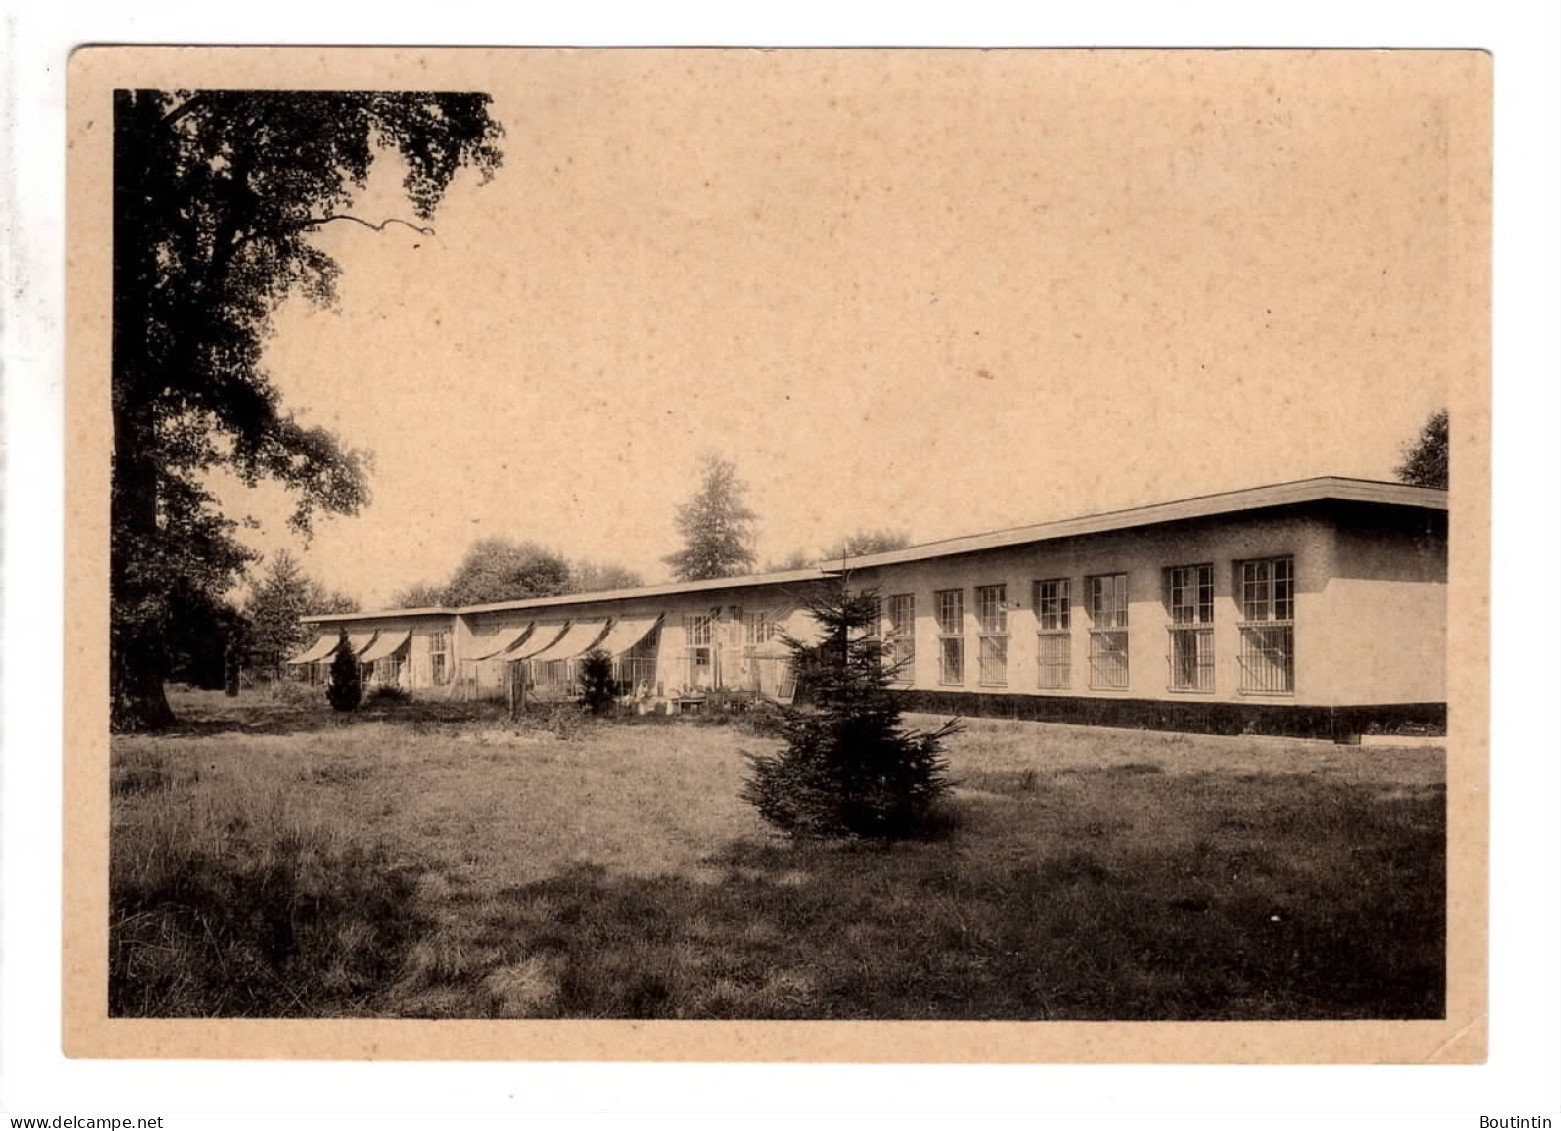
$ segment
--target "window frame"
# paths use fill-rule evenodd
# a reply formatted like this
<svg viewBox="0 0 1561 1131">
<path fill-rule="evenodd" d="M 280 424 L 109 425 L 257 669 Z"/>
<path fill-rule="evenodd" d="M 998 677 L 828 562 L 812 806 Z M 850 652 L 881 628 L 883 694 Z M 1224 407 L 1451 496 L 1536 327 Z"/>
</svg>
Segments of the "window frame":
<svg viewBox="0 0 1561 1131">
<path fill-rule="evenodd" d="M 1066 690 L 1071 688 L 1071 577 L 1037 579 L 1033 584 L 1032 591 L 1036 622 L 1037 648 L 1037 690 Z M 1048 660 L 1048 649 L 1054 654 Z M 1046 587 L 1053 587 L 1049 596 Z M 1060 652 L 1060 661 L 1055 654 Z"/>
<path fill-rule="evenodd" d="M 1006 687 L 1008 683 L 1008 616 L 1006 583 L 975 586 L 975 597 L 978 645 L 978 687 Z"/>
<path fill-rule="evenodd" d="M 449 659 L 450 635 L 449 630 L 437 630 L 428 634 L 428 648 L 431 685 L 442 686 L 450 682 L 452 666 Z"/>
<path fill-rule="evenodd" d="M 1237 626 L 1241 646 L 1237 657 L 1239 694 L 1292 697 L 1295 693 L 1295 570 L 1293 554 L 1278 554 L 1263 557 L 1240 559 L 1233 563 L 1236 601 L 1240 615 Z"/>
<path fill-rule="evenodd" d="M 892 594 L 879 599 L 879 614 L 876 634 L 881 645 L 881 661 L 896 683 L 913 683 L 915 675 L 915 593 Z"/>
<path fill-rule="evenodd" d="M 690 690 L 716 687 L 716 654 L 715 650 L 717 614 L 712 612 L 699 613 L 685 613 L 683 619 L 685 643 L 684 655 L 687 686 Z M 709 684 L 700 684 L 695 677 L 702 667 L 708 673 Z M 703 665 L 699 661 L 702 655 L 704 660 Z"/>
<path fill-rule="evenodd" d="M 1168 690 L 1184 693 L 1211 694 L 1216 691 L 1217 671 L 1216 664 L 1214 563 L 1204 562 L 1167 567 L 1164 571 L 1165 600 L 1169 622 L 1167 626 L 1167 656 Z"/>
<path fill-rule="evenodd" d="M 1129 575 L 1126 571 L 1109 572 L 1086 576 L 1087 611 L 1090 619 L 1089 688 L 1098 691 L 1125 691 L 1131 689 L 1130 636 L 1130 594 Z M 1106 682 L 1103 676 L 1109 662 L 1114 670 L 1119 667 L 1120 679 Z M 1103 601 L 1101 582 L 1110 582 L 1110 601 Z"/>
<path fill-rule="evenodd" d="M 964 620 L 964 588 L 952 588 L 935 591 L 934 597 L 937 625 L 939 632 L 938 681 L 941 686 L 965 686 L 964 646 L 965 639 Z M 958 667 L 957 678 L 950 678 L 951 646 L 952 656 Z M 951 610 L 953 614 L 952 622 L 949 615 Z"/>
</svg>

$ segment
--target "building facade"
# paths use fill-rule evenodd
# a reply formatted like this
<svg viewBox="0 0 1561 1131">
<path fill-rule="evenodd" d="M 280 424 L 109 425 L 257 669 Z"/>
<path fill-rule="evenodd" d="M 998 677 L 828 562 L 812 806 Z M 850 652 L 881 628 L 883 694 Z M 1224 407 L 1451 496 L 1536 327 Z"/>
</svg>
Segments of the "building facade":
<svg viewBox="0 0 1561 1131">
<path fill-rule="evenodd" d="M 505 695 L 518 683 L 540 698 L 570 695 L 580 657 L 595 647 L 612 654 L 623 694 L 647 705 L 687 706 L 719 688 L 785 699 L 793 692 L 782 636 L 809 639 L 808 599 L 830 585 L 877 593 L 885 658 L 908 707 L 949 713 L 1234 732 L 1353 735 L 1370 726 L 1445 721 L 1447 509 L 1445 492 L 1370 481 L 1323 478 L 1171 502 L 928 544 L 782 573 L 455 609 L 431 609 L 307 618 L 321 635 L 297 662 L 317 674 L 346 631 L 370 678 L 437 695 Z"/>
</svg>

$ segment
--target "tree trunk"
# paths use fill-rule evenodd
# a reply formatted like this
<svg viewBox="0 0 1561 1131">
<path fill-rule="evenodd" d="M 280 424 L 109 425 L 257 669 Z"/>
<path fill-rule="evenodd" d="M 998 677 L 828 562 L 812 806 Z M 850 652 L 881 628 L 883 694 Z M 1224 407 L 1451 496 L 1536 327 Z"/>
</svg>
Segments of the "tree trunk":
<svg viewBox="0 0 1561 1131">
<path fill-rule="evenodd" d="M 159 730 L 175 726 L 177 719 L 167 699 L 162 675 L 154 665 L 135 663 L 122 653 L 115 656 L 112 665 L 112 698 L 110 724 L 113 731 L 119 733 Z"/>
<path fill-rule="evenodd" d="M 115 98 L 115 172 L 112 348 L 114 449 L 112 462 L 110 582 L 111 608 L 110 670 L 111 726 L 114 731 L 140 731 L 167 728 L 177 722 L 163 688 L 168 662 L 163 636 L 168 588 L 172 579 L 161 575 L 163 535 L 158 522 L 158 467 L 155 455 L 153 415 L 143 388 L 148 368 L 144 290 L 150 275 L 136 250 L 143 246 L 131 233 L 140 223 L 133 170 L 136 159 L 134 115 L 152 112 L 129 91 L 117 91 Z"/>
</svg>

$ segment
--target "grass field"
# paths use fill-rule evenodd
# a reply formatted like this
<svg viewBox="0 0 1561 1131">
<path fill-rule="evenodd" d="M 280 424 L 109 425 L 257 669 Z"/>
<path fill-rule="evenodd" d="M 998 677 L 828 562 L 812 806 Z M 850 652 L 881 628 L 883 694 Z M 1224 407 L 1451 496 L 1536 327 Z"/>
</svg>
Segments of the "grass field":
<svg viewBox="0 0 1561 1131">
<path fill-rule="evenodd" d="M 1414 1018 L 1443 1014 L 1444 758 L 1439 748 L 1369 750 L 1274 738 L 1232 738 L 975 720 L 952 742 L 951 830 L 937 842 L 882 847 L 791 843 L 773 836 L 737 795 L 745 770 L 741 752 L 772 749 L 774 741 L 731 726 L 684 722 L 584 724 L 567 717 L 508 724 L 494 708 L 411 703 L 340 719 L 316 703 L 186 692 L 174 701 L 183 723 L 179 733 L 114 739 L 110 1012 L 116 1015 L 719 1018 L 1138 1019 Z"/>
</svg>

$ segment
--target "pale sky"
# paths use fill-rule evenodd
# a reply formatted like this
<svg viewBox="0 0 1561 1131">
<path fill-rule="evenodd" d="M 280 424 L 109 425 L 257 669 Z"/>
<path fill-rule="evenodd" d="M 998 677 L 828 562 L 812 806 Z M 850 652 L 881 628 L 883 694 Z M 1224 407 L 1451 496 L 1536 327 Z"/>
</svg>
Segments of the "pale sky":
<svg viewBox="0 0 1561 1131">
<path fill-rule="evenodd" d="M 374 608 L 410 582 L 445 580 L 475 537 L 534 539 L 571 556 L 614 561 L 664 581 L 675 506 L 697 488 L 700 453 L 717 450 L 735 460 L 758 515 L 760 560 L 819 546 L 858 527 L 903 527 L 918 541 L 1322 474 L 1388 478 L 1404 444 L 1445 400 L 1450 373 L 1447 118 L 1432 90 L 1385 56 L 960 53 L 739 53 L 536 53 L 479 75 L 507 131 L 504 166 L 488 186 L 460 178 L 435 217 L 436 236 L 335 224 L 317 238 L 344 266 L 337 310 L 289 302 L 277 317 L 266 361 L 289 406 L 374 454 L 373 503 L 358 516 L 325 518 L 307 549 L 282 530 L 275 492 L 236 492 L 234 503 L 263 520 L 253 545 L 293 547 L 313 576 Z M 353 211 L 370 219 L 410 215 L 389 167 Z"/>
</svg>

